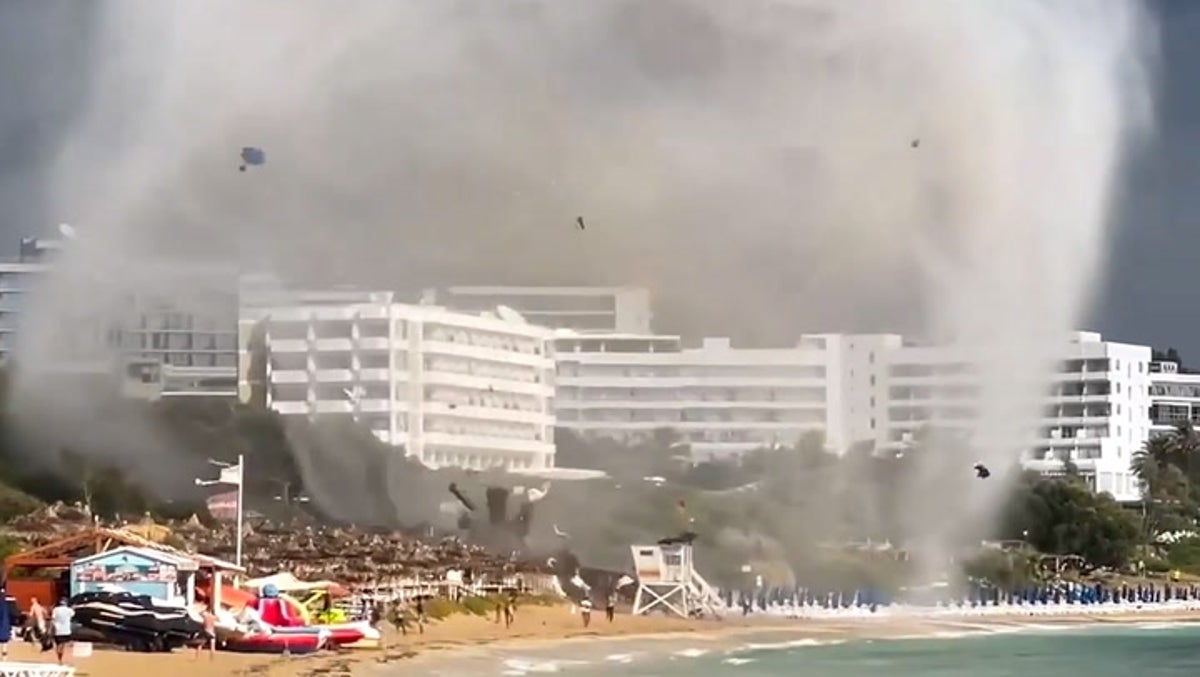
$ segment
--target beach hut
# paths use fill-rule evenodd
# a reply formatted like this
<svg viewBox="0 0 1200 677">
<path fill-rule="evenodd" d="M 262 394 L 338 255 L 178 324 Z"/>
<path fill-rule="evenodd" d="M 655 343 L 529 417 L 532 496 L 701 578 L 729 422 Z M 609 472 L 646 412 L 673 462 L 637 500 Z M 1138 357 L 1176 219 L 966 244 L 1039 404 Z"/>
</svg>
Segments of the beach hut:
<svg viewBox="0 0 1200 677">
<path fill-rule="evenodd" d="M 30 600 L 35 597 L 44 603 L 70 593 L 71 585 L 71 567 L 80 559 L 128 546 L 194 562 L 204 577 L 215 582 L 219 591 L 224 574 L 238 575 L 245 573 L 245 569 L 219 559 L 196 553 L 188 553 L 147 539 L 127 531 L 93 526 L 41 546 L 12 555 L 5 559 L 4 566 L 8 593 L 16 598 L 21 609 L 28 609 Z"/>
<path fill-rule="evenodd" d="M 194 599 L 195 575 L 199 568 L 197 562 L 193 559 L 165 551 L 131 546 L 124 546 L 75 560 L 70 566 L 70 592 L 72 596 L 88 592 L 112 591 L 117 589 L 174 603 L 179 602 L 185 603 Z"/>
</svg>

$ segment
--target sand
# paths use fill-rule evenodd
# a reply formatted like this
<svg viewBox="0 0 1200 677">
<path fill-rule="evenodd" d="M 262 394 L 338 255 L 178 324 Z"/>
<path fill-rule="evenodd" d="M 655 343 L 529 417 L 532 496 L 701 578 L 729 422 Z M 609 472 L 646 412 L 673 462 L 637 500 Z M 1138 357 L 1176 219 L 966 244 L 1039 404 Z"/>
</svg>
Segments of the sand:
<svg viewBox="0 0 1200 677">
<path fill-rule="evenodd" d="M 1026 614 L 979 616 L 906 617 L 894 616 L 787 620 L 776 618 L 731 618 L 721 621 L 618 615 L 613 623 L 606 622 L 602 613 L 593 613 L 591 627 L 584 629 L 579 616 L 565 606 L 519 608 L 515 623 L 507 629 L 492 618 L 459 615 L 427 627 L 424 634 L 399 635 L 387 627 L 384 648 L 341 652 L 301 657 L 260 656 L 217 652 L 214 658 L 205 653 L 197 659 L 189 650 L 166 654 L 147 654 L 97 649 L 92 656 L 74 661 L 80 677 L 111 677 L 139 674 L 179 677 L 214 677 L 230 675 L 261 675 L 272 677 L 344 676 L 362 674 L 387 663 L 391 674 L 424 674 L 432 663 L 452 659 L 456 656 L 498 647 L 507 649 L 546 648 L 604 638 L 613 641 L 628 639 L 694 639 L 698 641 L 716 641 L 749 634 L 759 635 L 776 634 L 787 640 L 815 639 L 820 640 L 914 637 L 1019 625 L 1082 625 L 1099 623 L 1200 622 L 1200 611 L 1148 610 L 1100 615 L 1074 614 L 1032 617 Z M 53 653 L 40 653 L 32 644 L 10 644 L 10 660 L 54 663 Z"/>
</svg>

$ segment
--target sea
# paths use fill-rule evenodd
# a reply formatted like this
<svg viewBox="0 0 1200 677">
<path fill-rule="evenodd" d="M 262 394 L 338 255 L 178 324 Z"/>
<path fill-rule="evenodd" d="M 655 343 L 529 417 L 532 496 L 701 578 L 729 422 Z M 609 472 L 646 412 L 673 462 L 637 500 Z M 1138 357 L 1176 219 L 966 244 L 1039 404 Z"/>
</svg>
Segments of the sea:
<svg viewBox="0 0 1200 677">
<path fill-rule="evenodd" d="M 776 633 L 713 642 L 684 637 L 674 639 L 579 642 L 541 650 L 486 651 L 422 671 L 426 674 L 461 677 L 494 676 L 518 677 L 549 674 L 585 677 L 596 675 L 628 677 L 720 676 L 755 677 L 934 677 L 938 676 L 1003 677 L 1155 677 L 1200 675 L 1200 624 L 1148 624 L 1119 626 L 1006 628 L 1003 632 L 945 633 L 929 638 L 828 641 L 809 639 L 789 640 Z"/>
</svg>

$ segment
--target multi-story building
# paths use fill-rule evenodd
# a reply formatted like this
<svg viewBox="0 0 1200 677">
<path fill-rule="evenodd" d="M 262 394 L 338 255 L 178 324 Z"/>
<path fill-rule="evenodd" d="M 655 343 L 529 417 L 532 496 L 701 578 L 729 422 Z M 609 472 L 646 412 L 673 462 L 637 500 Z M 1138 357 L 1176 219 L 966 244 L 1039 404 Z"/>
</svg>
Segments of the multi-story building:
<svg viewBox="0 0 1200 677">
<path fill-rule="evenodd" d="M 911 443 L 927 428 L 981 429 L 981 380 L 966 354 L 944 346 L 913 346 L 894 335 L 805 335 L 795 347 L 779 349 L 737 349 L 723 339 L 708 339 L 698 348 L 684 348 L 678 336 L 592 335 L 562 335 L 555 341 L 559 372 L 559 424 L 586 435 L 632 440 L 663 427 L 677 431 L 700 458 L 793 442 L 805 433 L 823 433 L 828 449 L 839 452 L 858 442 L 889 449 Z M 1017 444 L 1028 449 L 1027 466 L 1048 473 L 1064 472 L 1068 460 L 1097 488 L 1124 500 L 1136 500 L 1139 488 L 1129 469 L 1131 458 L 1149 435 L 1150 348 L 1103 341 L 1099 334 L 1077 332 L 1061 349 L 1061 368 L 1044 399 L 1029 406 L 1042 409 L 1041 419 L 1030 421 L 1031 435 Z"/>
<path fill-rule="evenodd" d="M 652 435 L 659 428 L 675 430 L 698 457 L 713 457 L 776 445 L 790 445 L 807 432 L 825 433 L 831 445 L 841 444 L 838 434 L 845 428 L 839 407 L 830 406 L 831 379 L 825 351 L 804 345 L 787 349 L 736 349 L 727 339 L 707 338 L 699 348 L 684 348 L 678 336 L 619 334 L 596 336 L 561 332 L 555 343 L 559 385 L 557 405 L 559 424 L 587 436 L 608 437 L 629 442 Z"/>
<path fill-rule="evenodd" d="M 1190 424 L 1195 428 L 1200 429 L 1200 374 L 1183 371 L 1182 366 L 1178 362 L 1162 360 L 1150 363 L 1150 417 L 1153 433 L 1167 432 L 1183 424 Z"/>
<path fill-rule="evenodd" d="M 1133 455 L 1144 443 L 1150 431 L 1150 351 L 1149 347 L 1104 341 L 1098 333 L 1078 332 L 1062 346 L 1060 369 L 1052 376 L 1049 390 L 1041 404 L 1041 419 L 1032 422 L 1032 438 L 1019 444 L 1028 448 L 1025 467 L 1049 474 L 1063 473 L 1069 461 L 1099 491 L 1106 491 L 1120 500 L 1136 500 L 1141 493 L 1129 466 Z M 989 413 L 981 411 L 981 385 L 970 361 L 960 352 L 943 347 L 902 346 L 882 353 L 876 378 L 874 419 L 881 422 L 874 440 L 880 445 L 903 445 L 926 426 L 970 429 L 984 422 Z"/>
<path fill-rule="evenodd" d="M 46 366 L 61 374 L 117 374 L 126 393 L 142 397 L 198 395 L 235 396 L 237 381 L 237 271 L 230 267 L 177 261 L 157 263 L 143 262 L 123 269 L 121 281 L 105 280 L 103 294 L 59 302 L 56 311 L 72 327 L 55 335 L 56 364 Z M 55 259 L 65 243 L 57 239 L 23 238 L 18 262 L 0 263 L 0 360 L 8 360 L 16 349 L 20 313 L 41 279 L 54 270 Z"/>
<path fill-rule="evenodd" d="M 38 277 L 47 271 L 47 264 L 32 262 L 0 262 L 0 361 L 8 360 L 16 349 L 16 340 L 20 314 Z"/>
<path fill-rule="evenodd" d="M 383 292 L 345 303 L 307 303 L 243 308 L 244 362 L 263 361 L 266 405 L 285 416 L 349 416 L 369 427 L 378 438 L 431 467 L 452 466 L 476 469 L 499 468 L 521 471 L 553 468 L 555 447 L 553 443 L 555 375 L 551 330 L 528 323 L 511 309 L 501 308 L 492 313 L 466 314 L 431 305 L 407 305 L 394 302 L 392 294 Z M 250 380 L 258 370 L 252 365 L 242 368 L 243 379 Z M 244 397 L 254 392 L 253 383 L 242 383 Z"/>
<path fill-rule="evenodd" d="M 106 320 L 109 324 L 107 347 L 119 356 L 129 376 L 147 382 L 146 396 L 212 396 L 235 397 L 237 393 L 238 346 L 237 341 L 238 294 L 236 269 L 227 266 L 162 262 L 139 265 L 126 283 L 126 291 Z"/>
<path fill-rule="evenodd" d="M 480 311 L 503 305 L 519 312 L 532 323 L 553 328 L 567 328 L 582 332 L 613 332 L 631 334 L 650 334 L 652 317 L 649 291 L 640 287 L 540 286 L 454 286 L 442 290 L 426 289 L 423 295 L 427 302 L 438 303 L 457 310 Z"/>
</svg>

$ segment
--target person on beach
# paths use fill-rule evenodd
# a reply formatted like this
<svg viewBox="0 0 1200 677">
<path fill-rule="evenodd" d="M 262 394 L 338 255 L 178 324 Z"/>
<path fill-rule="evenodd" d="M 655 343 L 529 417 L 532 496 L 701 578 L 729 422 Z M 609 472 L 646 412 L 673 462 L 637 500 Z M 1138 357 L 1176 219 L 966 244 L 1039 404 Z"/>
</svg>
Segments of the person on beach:
<svg viewBox="0 0 1200 677">
<path fill-rule="evenodd" d="M 615 609 L 617 600 L 617 596 L 616 592 L 611 592 L 607 598 L 605 610 L 606 618 L 609 623 L 613 623 L 615 616 Z"/>
<path fill-rule="evenodd" d="M 505 625 L 506 629 L 511 627 L 515 616 L 515 599 L 514 595 L 509 595 L 503 599 L 503 610 Z"/>
<path fill-rule="evenodd" d="M 403 636 L 407 636 L 408 626 L 408 620 L 405 610 L 402 606 L 401 602 L 397 600 L 392 603 L 388 609 L 388 619 L 395 631 L 399 632 Z"/>
<path fill-rule="evenodd" d="M 0 599 L 3 603 L 0 606 L 0 660 L 7 661 L 8 655 L 8 645 L 12 638 L 13 614 L 13 604 L 9 602 L 6 590 L 3 586 L 0 586 Z"/>
<path fill-rule="evenodd" d="M 376 600 L 370 607 L 369 625 L 374 629 L 377 629 L 384 616 L 384 603 L 380 600 Z"/>
<path fill-rule="evenodd" d="M 418 596 L 415 601 L 415 620 L 419 635 L 424 633 L 424 626 L 426 622 L 425 609 L 422 597 Z"/>
<path fill-rule="evenodd" d="M 581 617 L 583 622 L 583 626 L 586 628 L 590 626 L 590 622 L 592 607 L 591 599 L 585 598 L 580 602 Z"/>
<path fill-rule="evenodd" d="M 212 609 L 206 605 L 201 613 L 201 618 L 203 629 L 200 637 L 200 641 L 195 644 L 195 652 L 193 656 L 193 660 L 198 659 L 202 650 L 207 648 L 209 652 L 210 660 L 215 658 L 216 635 L 215 632 L 216 616 Z"/>
<path fill-rule="evenodd" d="M 42 639 L 47 637 L 46 630 L 46 623 L 47 613 L 45 609 L 36 598 L 32 598 L 28 618 L 28 625 L 31 632 L 29 636 L 33 640 L 42 644 L 42 651 L 47 650 L 50 646 Z"/>
<path fill-rule="evenodd" d="M 60 599 L 57 605 L 51 612 L 51 622 L 53 630 L 56 656 L 59 665 L 63 664 L 66 648 L 71 642 L 74 611 L 67 603 L 66 597 Z"/>
</svg>

